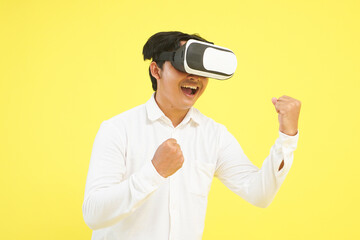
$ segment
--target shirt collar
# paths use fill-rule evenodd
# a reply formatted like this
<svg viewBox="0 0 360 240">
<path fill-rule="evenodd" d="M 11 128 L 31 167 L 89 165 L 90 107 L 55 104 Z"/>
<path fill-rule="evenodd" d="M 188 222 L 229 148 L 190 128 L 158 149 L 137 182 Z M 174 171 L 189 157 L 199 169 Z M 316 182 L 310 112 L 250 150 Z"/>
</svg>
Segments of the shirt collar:
<svg viewBox="0 0 360 240">
<path fill-rule="evenodd" d="M 154 92 L 151 97 L 146 103 L 146 108 L 148 119 L 151 121 L 155 121 L 161 118 L 166 118 L 165 114 L 162 112 L 155 100 L 155 92 Z M 200 114 L 198 110 L 193 107 L 191 107 L 188 112 L 181 124 L 185 124 L 191 120 L 195 122 L 196 124 L 200 124 Z"/>
</svg>

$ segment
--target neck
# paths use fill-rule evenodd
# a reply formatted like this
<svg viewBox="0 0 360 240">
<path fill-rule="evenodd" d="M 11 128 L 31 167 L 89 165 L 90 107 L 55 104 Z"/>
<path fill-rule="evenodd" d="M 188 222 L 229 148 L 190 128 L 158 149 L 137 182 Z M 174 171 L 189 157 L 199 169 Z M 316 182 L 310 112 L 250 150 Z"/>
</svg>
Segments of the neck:
<svg viewBox="0 0 360 240">
<path fill-rule="evenodd" d="M 163 99 L 159 95 L 155 93 L 155 100 L 157 104 L 161 110 L 165 115 L 167 117 L 170 119 L 174 127 L 175 127 L 180 124 L 185 117 L 189 110 L 190 109 L 184 109 L 186 110 L 180 109 L 176 109 L 172 104 L 167 101 Z"/>
</svg>

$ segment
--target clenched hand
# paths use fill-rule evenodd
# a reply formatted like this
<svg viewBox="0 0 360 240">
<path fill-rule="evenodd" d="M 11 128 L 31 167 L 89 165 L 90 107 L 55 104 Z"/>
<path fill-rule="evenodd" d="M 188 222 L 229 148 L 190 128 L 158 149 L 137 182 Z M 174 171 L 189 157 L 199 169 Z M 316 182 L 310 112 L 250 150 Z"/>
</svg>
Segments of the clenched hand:
<svg viewBox="0 0 360 240">
<path fill-rule="evenodd" d="M 156 151 L 152 160 L 152 162 L 158 173 L 165 178 L 172 175 L 173 174 L 182 167 L 184 160 L 184 158 L 181 149 L 179 145 L 175 139 L 170 138 L 162 143 L 158 148 Z"/>
<path fill-rule="evenodd" d="M 283 133 L 288 135 L 293 136 L 297 134 L 298 126 L 298 122 L 301 105 L 300 101 L 285 95 L 278 99 L 274 97 L 273 99 L 272 97 L 272 103 L 273 103 L 278 114 L 279 126 L 279 130 Z"/>
</svg>

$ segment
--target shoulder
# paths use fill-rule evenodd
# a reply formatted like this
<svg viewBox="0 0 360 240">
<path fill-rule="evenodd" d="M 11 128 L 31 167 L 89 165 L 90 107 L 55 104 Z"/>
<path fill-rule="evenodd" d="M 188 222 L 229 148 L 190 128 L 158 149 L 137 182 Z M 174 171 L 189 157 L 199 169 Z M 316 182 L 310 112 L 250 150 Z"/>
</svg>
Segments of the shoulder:
<svg viewBox="0 0 360 240">
<path fill-rule="evenodd" d="M 104 120 L 102 124 L 104 124 L 109 125 L 116 128 L 120 130 L 124 129 L 129 124 L 137 122 L 142 119 L 146 119 L 146 109 L 145 104 L 141 104 L 141 105 L 135 107 L 119 114 L 112 117 L 106 120 Z"/>
<path fill-rule="evenodd" d="M 218 135 L 221 135 L 221 132 L 226 131 L 227 131 L 227 128 L 222 124 L 207 116 L 202 113 L 198 109 L 194 108 L 194 111 L 199 120 L 201 128 L 205 131 L 209 133 L 210 132 L 212 132 Z"/>
</svg>

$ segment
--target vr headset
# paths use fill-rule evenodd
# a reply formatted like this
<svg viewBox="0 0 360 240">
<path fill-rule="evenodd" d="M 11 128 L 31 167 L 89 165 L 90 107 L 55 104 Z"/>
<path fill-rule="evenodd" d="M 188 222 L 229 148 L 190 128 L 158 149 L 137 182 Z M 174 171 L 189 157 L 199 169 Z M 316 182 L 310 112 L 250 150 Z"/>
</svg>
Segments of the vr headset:
<svg viewBox="0 0 360 240">
<path fill-rule="evenodd" d="M 237 60 L 235 54 L 229 49 L 204 42 L 192 39 L 190 39 L 182 46 L 178 50 L 171 52 L 162 52 L 156 60 L 171 61 L 173 67 L 180 71 L 195 75 L 212 78 L 220 80 L 224 80 L 232 77 L 236 69 L 237 65 Z"/>
</svg>

